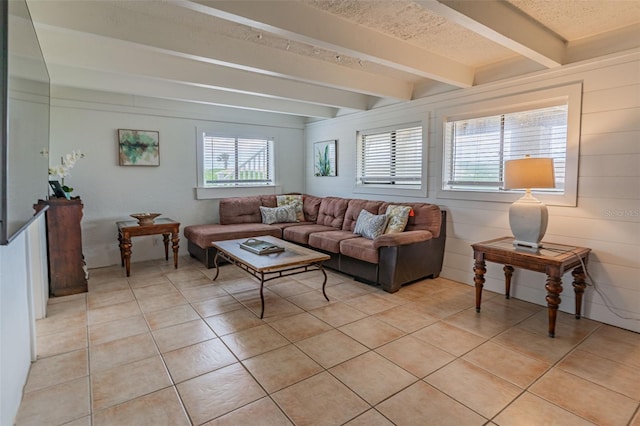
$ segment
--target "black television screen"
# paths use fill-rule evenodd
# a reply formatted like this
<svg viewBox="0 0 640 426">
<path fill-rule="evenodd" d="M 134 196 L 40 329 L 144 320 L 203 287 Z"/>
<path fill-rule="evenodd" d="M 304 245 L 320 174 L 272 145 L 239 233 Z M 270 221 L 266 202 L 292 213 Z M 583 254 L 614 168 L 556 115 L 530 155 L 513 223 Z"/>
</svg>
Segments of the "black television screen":
<svg viewBox="0 0 640 426">
<path fill-rule="evenodd" d="M 0 1 L 0 43 L 2 47 L 2 63 L 0 69 L 0 163 L 2 167 L 2 173 L 0 177 L 0 244 L 7 244 L 34 218 L 33 205 L 40 199 L 46 198 L 48 191 L 48 169 L 50 91 L 49 76 L 34 26 L 25 0 Z"/>
</svg>

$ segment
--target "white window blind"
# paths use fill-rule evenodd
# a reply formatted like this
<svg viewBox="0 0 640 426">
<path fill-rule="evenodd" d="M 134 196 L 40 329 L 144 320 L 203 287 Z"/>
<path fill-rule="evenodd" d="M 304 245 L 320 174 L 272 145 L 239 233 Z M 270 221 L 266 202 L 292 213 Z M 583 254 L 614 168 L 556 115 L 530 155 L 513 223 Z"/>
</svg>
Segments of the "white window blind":
<svg viewBox="0 0 640 426">
<path fill-rule="evenodd" d="M 443 176 L 443 189 L 452 190 L 464 190 L 499 191 L 503 185 L 503 170 L 504 162 L 511 159 L 524 158 L 526 154 L 535 157 L 552 157 L 554 161 L 556 188 L 547 191 L 554 192 L 564 192 L 567 151 L 567 134 L 568 106 L 564 104 L 548 107 L 484 117 L 449 121 L 445 123 L 445 142 Z"/>
<path fill-rule="evenodd" d="M 361 134 L 361 151 L 359 173 L 359 183 L 363 184 L 392 185 L 421 185 L 422 171 L 422 126 L 383 131 Z"/>
<path fill-rule="evenodd" d="M 203 179 L 205 186 L 227 186 L 271 184 L 273 179 L 273 139 L 259 139 L 232 137 L 223 137 L 204 134 L 203 141 Z"/>
</svg>

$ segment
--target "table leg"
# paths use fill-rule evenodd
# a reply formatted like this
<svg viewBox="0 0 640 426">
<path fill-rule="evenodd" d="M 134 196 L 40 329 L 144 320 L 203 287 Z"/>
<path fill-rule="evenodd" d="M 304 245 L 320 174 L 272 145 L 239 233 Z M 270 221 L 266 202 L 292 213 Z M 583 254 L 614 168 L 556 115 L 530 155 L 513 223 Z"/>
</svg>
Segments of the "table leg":
<svg viewBox="0 0 640 426">
<path fill-rule="evenodd" d="M 555 329 L 558 306 L 561 302 L 560 295 L 563 289 L 562 287 L 561 276 L 556 276 L 548 275 L 547 278 L 546 288 L 547 292 L 546 300 L 548 304 L 548 333 L 549 337 L 555 337 Z"/>
<path fill-rule="evenodd" d="M 486 272 L 486 267 L 485 261 L 480 259 L 475 259 L 474 272 L 475 274 L 474 279 L 476 294 L 476 312 L 480 312 L 481 300 L 483 285 L 485 281 L 484 276 Z"/>
<path fill-rule="evenodd" d="M 130 275 L 130 262 L 132 251 L 131 249 L 132 245 L 130 238 L 123 237 L 121 241 L 121 252 L 123 256 L 124 261 L 124 265 L 126 269 L 126 276 L 129 277 Z"/>
<path fill-rule="evenodd" d="M 505 265 L 503 269 L 503 270 L 505 274 L 505 297 L 506 299 L 510 299 L 511 278 L 514 270 L 512 266 L 508 265 Z"/>
<path fill-rule="evenodd" d="M 171 234 L 167 233 L 163 233 L 163 239 L 165 254 L 165 260 L 169 261 L 168 260 L 168 251 L 169 235 Z"/>
<path fill-rule="evenodd" d="M 216 273 L 212 280 L 215 281 L 219 275 L 220 269 L 218 265 L 218 259 L 220 255 L 220 253 L 218 250 L 214 258 L 214 266 L 216 270 Z"/>
<path fill-rule="evenodd" d="M 119 244 L 121 259 L 121 267 L 124 267 L 124 252 L 122 235 L 119 232 L 118 237 Z"/>
<path fill-rule="evenodd" d="M 264 311 L 264 297 L 263 293 L 264 281 L 264 272 L 261 272 L 260 275 L 260 288 L 261 308 L 261 312 L 260 319 L 263 319 Z"/>
<path fill-rule="evenodd" d="M 179 233 L 177 232 L 173 232 L 172 235 L 171 242 L 172 240 L 172 245 L 174 261 L 174 268 L 177 269 L 178 267 L 178 261 L 179 241 Z"/>
<path fill-rule="evenodd" d="M 586 287 L 585 281 L 586 275 L 581 265 L 572 271 L 572 275 L 574 278 L 573 284 L 575 295 L 575 318 L 580 320 L 581 316 L 581 309 L 583 294 Z"/>
<path fill-rule="evenodd" d="M 323 294 L 326 300 L 329 301 L 330 301 L 325 291 L 326 284 L 327 280 L 327 276 L 325 271 L 322 265 L 317 265 L 323 274 L 324 278 L 322 288 Z"/>
</svg>

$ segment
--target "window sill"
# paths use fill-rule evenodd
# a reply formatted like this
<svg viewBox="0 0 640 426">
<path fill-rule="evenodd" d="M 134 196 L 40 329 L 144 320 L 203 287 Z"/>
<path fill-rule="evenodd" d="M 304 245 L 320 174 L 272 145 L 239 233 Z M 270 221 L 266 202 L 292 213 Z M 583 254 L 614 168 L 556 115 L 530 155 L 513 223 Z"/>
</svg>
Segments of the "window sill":
<svg viewBox="0 0 640 426">
<path fill-rule="evenodd" d="M 425 188 L 419 188 L 399 185 L 395 186 L 383 185 L 358 185 L 353 188 L 353 193 L 360 194 L 367 194 L 393 196 L 414 197 L 426 198 L 427 192 Z"/>
<path fill-rule="evenodd" d="M 478 191 L 446 190 L 440 190 L 437 195 L 436 199 L 447 199 L 473 201 L 513 203 L 524 195 L 524 191 L 508 191 L 494 192 Z M 576 207 L 576 198 L 569 193 L 557 193 L 555 194 L 532 191 L 533 196 L 548 206 L 553 206 Z"/>
<path fill-rule="evenodd" d="M 195 187 L 195 197 L 197 200 L 216 199 L 231 197 L 266 195 L 275 195 L 281 192 L 281 185 L 268 185 L 270 186 L 261 185 L 259 186 L 241 186 L 219 187 Z"/>
</svg>

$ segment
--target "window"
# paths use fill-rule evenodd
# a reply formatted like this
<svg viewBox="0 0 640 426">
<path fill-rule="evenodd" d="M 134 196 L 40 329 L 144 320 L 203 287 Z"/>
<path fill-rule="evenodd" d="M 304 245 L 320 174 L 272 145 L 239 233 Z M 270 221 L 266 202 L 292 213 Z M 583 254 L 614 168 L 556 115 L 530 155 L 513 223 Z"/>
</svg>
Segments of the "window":
<svg viewBox="0 0 640 426">
<path fill-rule="evenodd" d="M 450 190 L 468 190 L 499 191 L 503 186 L 503 166 L 506 160 L 524 158 L 526 154 L 535 157 L 550 157 L 554 159 L 556 187 L 547 191 L 560 193 L 564 192 L 567 137 L 568 106 L 565 104 L 536 109 L 476 118 L 448 121 L 445 125 L 445 152 L 443 188 Z"/>
<path fill-rule="evenodd" d="M 580 82 L 548 88 L 542 88 L 536 84 L 519 86 L 520 94 L 507 93 L 509 89 L 491 92 L 491 98 L 483 100 L 476 96 L 473 101 L 460 104 L 439 112 L 438 117 L 443 124 L 441 128 L 442 148 L 441 181 L 437 198 L 468 200 L 514 202 L 523 191 L 503 190 L 503 169 L 505 161 L 524 157 L 528 154 L 532 157 L 550 157 L 554 159 L 556 189 L 534 189 L 537 198 L 548 205 L 565 206 L 575 206 L 577 202 L 577 193 L 582 87 Z"/>
<path fill-rule="evenodd" d="M 202 139 L 202 186 L 207 187 L 254 185 L 273 185 L 273 138 L 248 138 L 220 136 L 209 134 L 205 132 Z"/>
<path fill-rule="evenodd" d="M 358 172 L 358 185 L 400 185 L 410 187 L 420 187 L 422 182 L 422 163 L 423 159 L 422 150 L 422 126 L 379 130 L 360 133 L 360 150 Z"/>
</svg>

